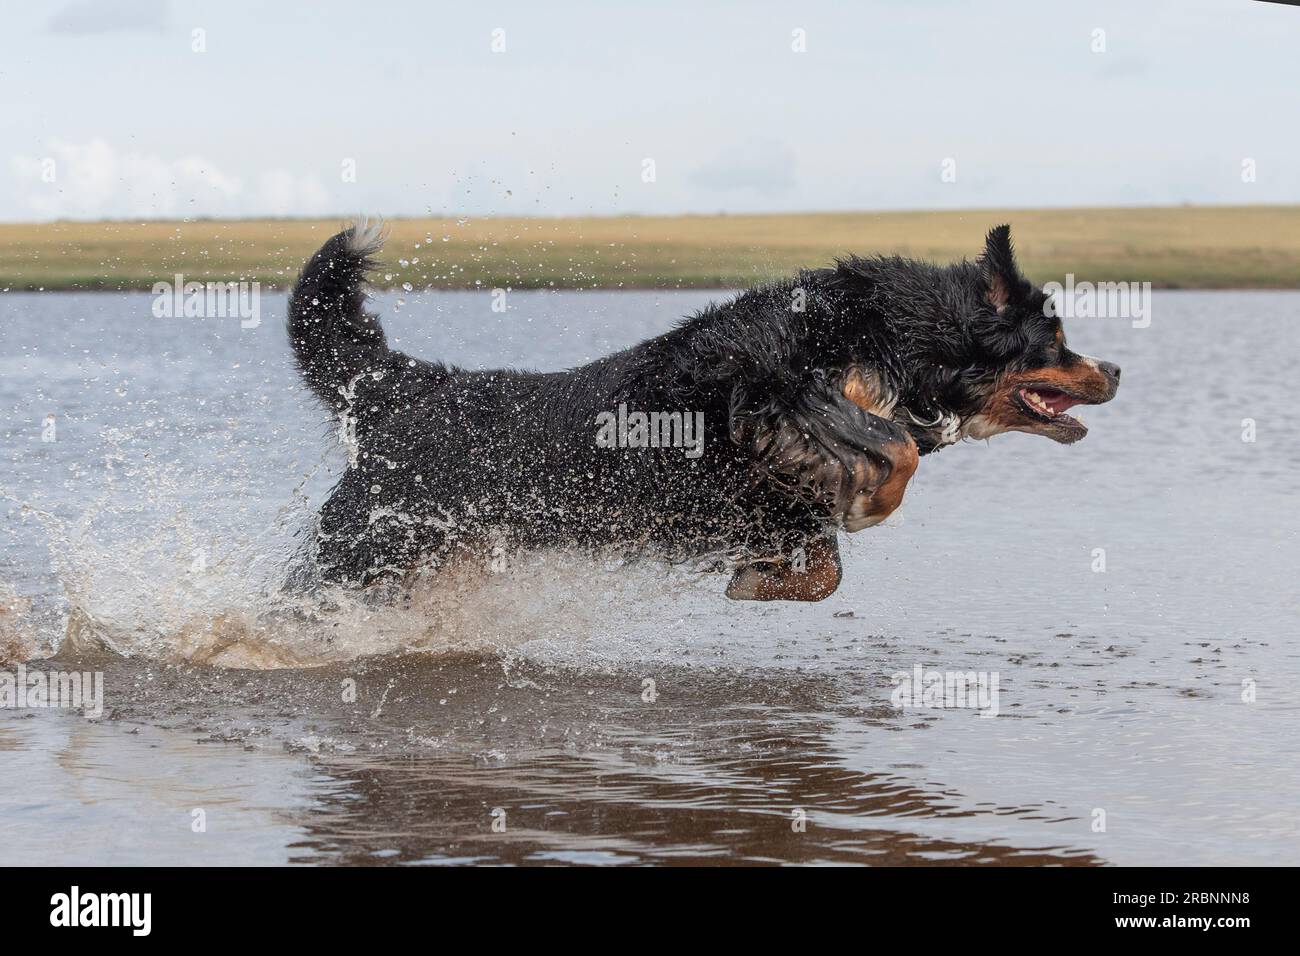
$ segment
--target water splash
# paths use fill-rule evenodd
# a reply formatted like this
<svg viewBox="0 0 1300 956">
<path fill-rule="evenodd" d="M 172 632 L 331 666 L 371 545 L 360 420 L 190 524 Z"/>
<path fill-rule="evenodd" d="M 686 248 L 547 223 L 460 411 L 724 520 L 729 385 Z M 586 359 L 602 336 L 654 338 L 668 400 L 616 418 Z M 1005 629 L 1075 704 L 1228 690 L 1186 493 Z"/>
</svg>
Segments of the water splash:
<svg viewBox="0 0 1300 956">
<path fill-rule="evenodd" d="M 64 606 L 60 625 L 39 634 L 29 620 L 29 602 L 10 588 L 0 590 L 0 657 L 13 660 L 55 655 L 63 659 L 84 659 L 106 654 L 164 662 L 253 669 L 315 667 L 372 655 L 497 653 L 537 641 L 552 656 L 557 648 L 579 651 L 589 635 L 626 647 L 638 632 L 671 633 L 680 623 L 672 591 L 703 592 L 691 570 L 598 559 L 565 550 L 519 555 L 492 570 L 460 568 L 415 575 L 399 594 L 330 586 L 296 590 L 284 586 L 304 559 L 302 543 L 313 526 L 315 507 L 301 482 L 270 521 L 241 531 L 238 516 L 193 496 L 195 477 L 175 464 L 129 455 L 130 433 L 105 432 L 112 446 L 94 495 L 79 494 L 82 505 L 70 513 L 23 503 L 23 513 L 41 523 Z"/>
<path fill-rule="evenodd" d="M 30 609 L 30 602 L 19 594 L 7 583 L 0 581 L 0 667 L 34 657 L 38 650 L 36 642 L 32 639 L 30 627 L 24 621 Z"/>
</svg>

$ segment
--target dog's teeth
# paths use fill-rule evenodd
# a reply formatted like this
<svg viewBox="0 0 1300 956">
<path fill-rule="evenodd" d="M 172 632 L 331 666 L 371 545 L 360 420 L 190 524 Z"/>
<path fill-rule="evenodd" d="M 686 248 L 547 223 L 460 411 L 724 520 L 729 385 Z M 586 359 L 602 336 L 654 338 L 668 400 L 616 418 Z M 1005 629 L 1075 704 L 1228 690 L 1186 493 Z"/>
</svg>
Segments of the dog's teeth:
<svg viewBox="0 0 1300 956">
<path fill-rule="evenodd" d="M 1051 406 L 1036 392 L 1026 390 L 1024 393 L 1026 400 L 1033 408 L 1049 416 L 1056 414 Z"/>
</svg>

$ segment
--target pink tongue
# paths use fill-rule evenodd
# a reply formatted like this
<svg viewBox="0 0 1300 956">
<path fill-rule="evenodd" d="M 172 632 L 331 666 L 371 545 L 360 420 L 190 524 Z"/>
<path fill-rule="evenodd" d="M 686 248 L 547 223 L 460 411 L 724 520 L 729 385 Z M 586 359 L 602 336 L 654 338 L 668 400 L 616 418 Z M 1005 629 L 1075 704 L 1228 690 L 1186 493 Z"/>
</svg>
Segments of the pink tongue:
<svg viewBox="0 0 1300 956">
<path fill-rule="evenodd" d="M 1040 399 L 1052 409 L 1053 414 L 1058 415 L 1079 404 L 1079 400 L 1060 392 L 1039 392 Z"/>
</svg>

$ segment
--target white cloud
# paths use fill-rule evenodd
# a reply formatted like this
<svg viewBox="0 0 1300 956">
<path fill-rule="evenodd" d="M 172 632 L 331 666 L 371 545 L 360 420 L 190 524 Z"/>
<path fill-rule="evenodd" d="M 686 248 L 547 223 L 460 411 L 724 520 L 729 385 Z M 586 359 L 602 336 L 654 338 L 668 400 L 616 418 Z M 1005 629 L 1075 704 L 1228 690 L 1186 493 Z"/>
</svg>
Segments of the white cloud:
<svg viewBox="0 0 1300 956">
<path fill-rule="evenodd" d="M 785 145 L 769 140 L 753 140 L 747 142 L 734 144 L 710 161 L 696 168 L 690 175 L 691 183 L 704 189 L 722 192 L 746 190 L 761 196 L 775 196 L 789 193 L 795 186 L 796 159 L 792 151 Z"/>
<path fill-rule="evenodd" d="M 13 156 L 10 162 L 18 207 L 39 219 L 70 218 L 74 219 L 319 214 L 328 208 L 329 194 L 316 175 L 299 176 L 279 168 L 260 173 L 255 188 L 247 188 L 243 179 L 196 155 L 170 159 L 152 154 L 118 151 L 102 138 L 86 143 L 50 141 L 45 157 Z"/>
<path fill-rule="evenodd" d="M 297 177 L 286 171 L 277 169 L 261 173 L 258 183 L 258 209 L 264 213 L 277 216 L 321 214 L 327 211 L 329 200 L 328 193 L 319 178 L 314 175 Z"/>
<path fill-rule="evenodd" d="M 169 14 L 167 0 L 80 0 L 68 4 L 54 13 L 48 24 L 48 31 L 55 34 L 90 35 L 119 31 L 142 31 L 161 32 L 168 26 Z"/>
</svg>

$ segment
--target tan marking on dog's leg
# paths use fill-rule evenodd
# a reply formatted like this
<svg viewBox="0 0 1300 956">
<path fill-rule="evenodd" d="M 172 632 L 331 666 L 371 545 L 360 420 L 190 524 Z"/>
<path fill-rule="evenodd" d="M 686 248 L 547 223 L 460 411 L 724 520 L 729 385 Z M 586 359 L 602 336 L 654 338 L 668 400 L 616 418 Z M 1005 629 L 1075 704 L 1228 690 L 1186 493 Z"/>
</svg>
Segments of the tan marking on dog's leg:
<svg viewBox="0 0 1300 956">
<path fill-rule="evenodd" d="M 727 587 L 726 596 L 734 600 L 761 600 L 820 601 L 834 593 L 840 583 L 842 572 L 837 543 L 833 538 L 825 537 L 810 542 L 806 549 L 805 567 L 802 571 L 796 570 L 793 562 L 787 560 L 775 565 L 752 564 L 738 570 Z"/>
<path fill-rule="evenodd" d="M 859 367 L 852 367 L 845 378 L 842 390 L 845 397 L 864 411 L 887 419 L 891 416 L 898 397 L 891 395 L 879 374 L 874 371 L 864 373 Z"/>
<path fill-rule="evenodd" d="M 851 533 L 879 524 L 900 506 L 907 486 L 914 475 L 919 463 L 919 451 L 915 441 L 910 434 L 905 433 L 905 440 L 885 443 L 879 447 L 890 461 L 890 470 L 887 478 L 872 492 L 859 492 L 844 519 L 844 527 Z"/>
<path fill-rule="evenodd" d="M 902 501 L 906 487 L 914 475 L 919 463 L 919 451 L 914 439 L 908 433 L 904 442 L 889 443 L 884 449 L 891 462 L 891 471 L 889 476 L 872 497 L 872 505 L 868 512 L 869 516 L 882 520 L 899 507 Z"/>
</svg>

